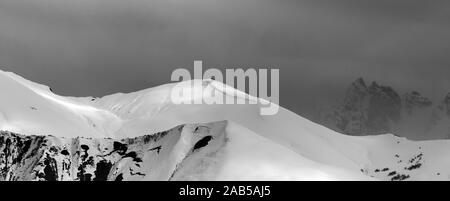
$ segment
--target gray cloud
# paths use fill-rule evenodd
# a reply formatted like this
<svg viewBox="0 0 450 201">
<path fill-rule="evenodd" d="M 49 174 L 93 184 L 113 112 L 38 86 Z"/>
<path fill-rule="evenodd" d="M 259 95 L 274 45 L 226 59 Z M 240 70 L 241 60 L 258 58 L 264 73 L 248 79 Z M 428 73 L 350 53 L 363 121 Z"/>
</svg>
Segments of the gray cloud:
<svg viewBox="0 0 450 201">
<path fill-rule="evenodd" d="M 79 96 L 100 96 L 120 91 L 124 92 L 137 90 L 169 82 L 170 74 L 173 69 L 181 67 L 191 68 L 194 59 L 203 59 L 206 67 L 272 67 L 281 69 L 281 104 L 302 114 L 314 101 L 334 99 L 348 83 L 360 76 L 383 83 L 390 84 L 401 90 L 417 89 L 430 96 L 439 97 L 450 90 L 450 60 L 448 56 L 450 49 L 450 5 L 449 1 L 400 0 L 396 1 L 380 0 L 375 1 L 357 0 L 305 0 L 301 1 L 287 0 L 272 1 L 266 0 L 227 1 L 211 0 L 180 1 L 176 0 L 83 0 L 71 1 L 49 0 L 2 0 L 0 4 L 0 65 L 2 69 L 13 71 L 33 80 L 50 85 L 60 94 Z"/>
</svg>

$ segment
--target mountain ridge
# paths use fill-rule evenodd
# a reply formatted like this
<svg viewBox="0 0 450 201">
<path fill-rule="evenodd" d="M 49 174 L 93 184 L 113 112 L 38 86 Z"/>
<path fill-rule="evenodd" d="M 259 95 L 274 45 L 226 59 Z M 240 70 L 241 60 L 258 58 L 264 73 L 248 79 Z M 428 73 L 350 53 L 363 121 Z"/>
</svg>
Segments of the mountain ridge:
<svg viewBox="0 0 450 201">
<path fill-rule="evenodd" d="M 117 180 L 230 180 L 450 180 L 450 148 L 449 141 L 412 141 L 389 134 L 357 137 L 336 132 L 300 116 L 282 107 L 277 114 L 264 116 L 260 114 L 261 104 L 173 104 L 170 100 L 171 89 L 178 83 L 173 83 L 128 94 L 116 94 L 101 98 L 80 98 L 59 96 L 46 89 L 27 81 L 20 83 L 10 77 L 0 73 L 0 91 L 9 96 L 0 100 L 0 129 L 17 134 L 12 135 L 4 132 L 0 135 L 11 140 L 0 143 L 0 169 L 4 180 Z M 228 96 L 247 97 L 243 93 L 231 88 L 224 89 L 222 84 L 209 80 L 204 80 L 201 86 L 189 85 L 190 81 L 183 82 L 183 87 L 196 92 L 191 98 L 213 99 L 210 93 L 196 93 L 206 88 Z M 378 95 L 376 99 L 380 103 L 390 102 L 389 98 L 394 96 L 378 86 L 371 89 Z M 26 150 L 25 146 L 30 139 L 35 154 Z M 158 140 L 145 143 L 146 135 Z M 169 133 L 158 138 L 161 132 Z M 380 113 L 387 116 L 392 113 Z"/>
<path fill-rule="evenodd" d="M 374 81 L 368 86 L 362 77 L 351 83 L 343 97 L 343 102 L 338 104 L 330 111 L 322 111 L 320 116 L 317 122 L 339 132 L 351 135 L 374 135 L 388 133 L 394 133 L 397 135 L 407 137 L 414 140 L 441 139 L 446 139 L 450 138 L 450 126 L 445 128 L 444 124 L 450 117 L 450 113 L 444 114 L 450 102 L 450 93 L 439 103 L 434 103 L 428 98 L 413 90 L 400 94 L 391 87 L 387 86 L 381 85 Z M 435 130 L 433 124 L 442 124 L 441 128 Z"/>
</svg>

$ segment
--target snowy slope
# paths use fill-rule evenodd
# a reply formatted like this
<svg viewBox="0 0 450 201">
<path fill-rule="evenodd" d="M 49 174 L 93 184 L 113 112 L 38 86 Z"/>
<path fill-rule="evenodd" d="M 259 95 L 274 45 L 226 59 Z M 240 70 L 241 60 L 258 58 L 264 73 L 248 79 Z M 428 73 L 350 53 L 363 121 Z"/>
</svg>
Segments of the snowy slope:
<svg viewBox="0 0 450 201">
<path fill-rule="evenodd" d="M 48 87 L 34 83 L 12 73 L 6 73 L 0 70 L 0 91 L 2 94 L 0 101 L 0 130 L 5 130 L 25 134 L 33 134 L 52 135 L 66 137 L 86 136 L 97 137 L 108 137 L 117 129 L 120 124 L 120 119 L 111 113 L 107 111 L 100 110 L 91 106 L 73 101 L 67 98 L 56 95 L 50 91 Z"/>
<path fill-rule="evenodd" d="M 447 140 L 415 142 L 389 135 L 358 137 L 343 135 L 301 117 L 283 108 L 274 116 L 260 116 L 260 105 L 239 105 L 173 104 L 170 98 L 170 93 L 175 84 L 169 84 L 128 94 L 116 94 L 97 99 L 83 98 L 68 98 L 55 95 L 45 87 L 30 82 L 10 73 L 0 73 L 0 91 L 11 94 L 9 99 L 0 99 L 0 123 L 2 130 L 23 134 L 54 135 L 52 143 L 67 140 L 79 136 L 97 138 L 93 139 L 86 138 L 86 144 L 111 146 L 113 139 L 100 139 L 107 137 L 112 137 L 123 142 L 137 152 L 144 155 L 143 161 L 152 161 L 145 165 L 140 164 L 140 172 L 147 175 L 141 178 L 125 173 L 124 179 L 135 180 L 301 180 L 368 180 L 372 179 L 393 180 L 432 180 L 449 179 L 450 171 L 450 147 Z M 193 149 L 200 139 L 195 137 L 195 132 L 189 131 L 169 135 L 174 137 L 161 142 L 168 150 L 160 156 L 147 156 L 149 144 L 136 144 L 126 140 L 175 129 L 181 125 L 197 125 L 210 122 L 223 122 L 227 122 L 223 128 L 224 132 L 215 132 L 213 140 L 201 151 L 193 153 Z M 245 98 L 242 93 L 233 94 L 236 90 L 225 89 L 224 84 L 209 80 L 204 80 L 202 87 L 229 96 Z M 129 164 L 121 155 L 109 160 L 112 164 L 120 166 L 119 171 L 128 170 Z M 199 88 L 194 88 L 194 98 L 213 98 L 208 94 L 201 94 Z M 56 146 L 61 149 L 68 146 L 67 142 Z M 91 154 L 103 156 L 106 152 L 98 152 Z M 206 127 L 220 130 L 216 125 Z M 183 87 L 190 87 L 189 82 L 185 82 Z M 70 179 L 81 180 L 73 175 Z M 75 145 L 74 150 L 81 149 Z M 112 171 L 107 175 L 114 175 Z M 93 169 L 97 168 L 94 162 Z"/>
<path fill-rule="evenodd" d="M 76 138 L 61 138 L 50 136 L 23 136 L 3 131 L 0 135 L 0 180 L 73 181 L 99 181 L 110 180 L 115 181 L 142 180 L 287 180 L 332 180 L 365 179 L 364 175 L 346 170 L 317 163 L 301 156 L 292 151 L 270 141 L 239 126 L 222 121 L 214 123 L 181 125 L 170 130 L 150 135 L 120 140 L 106 139 Z"/>
</svg>

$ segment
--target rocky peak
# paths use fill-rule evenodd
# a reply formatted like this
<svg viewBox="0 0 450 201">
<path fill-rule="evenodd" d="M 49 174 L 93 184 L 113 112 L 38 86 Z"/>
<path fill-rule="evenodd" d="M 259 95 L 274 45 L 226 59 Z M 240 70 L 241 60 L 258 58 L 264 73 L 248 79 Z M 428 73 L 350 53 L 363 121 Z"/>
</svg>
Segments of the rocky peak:
<svg viewBox="0 0 450 201">
<path fill-rule="evenodd" d="M 352 83 L 348 89 L 344 99 L 344 103 L 336 113 L 336 126 L 340 132 L 346 133 L 352 135 L 360 135 L 385 133 L 389 131 L 391 122 L 398 122 L 401 117 L 401 112 L 402 100 L 399 94 L 395 90 L 390 87 L 381 85 L 376 82 L 373 82 L 368 86 L 363 78 L 359 78 Z"/>
<path fill-rule="evenodd" d="M 392 88 L 388 86 L 379 85 L 377 82 L 372 82 L 372 83 L 369 88 L 368 87 L 370 93 L 375 96 L 379 96 L 387 99 L 391 99 L 396 101 L 397 102 L 401 101 L 400 100 L 400 97 L 398 93 Z"/>
<path fill-rule="evenodd" d="M 447 116 L 450 116 L 450 93 L 448 93 L 445 97 L 444 99 L 439 106 L 439 110 L 440 110 L 447 114 Z"/>
<path fill-rule="evenodd" d="M 375 81 L 373 81 L 370 86 L 369 88 L 371 88 L 375 89 L 380 87 L 380 85 Z"/>
<path fill-rule="evenodd" d="M 363 93 L 367 92 L 367 86 L 363 78 L 358 78 L 352 83 L 348 89 L 348 93 Z"/>
<path fill-rule="evenodd" d="M 404 94 L 402 98 L 404 107 L 410 114 L 414 108 L 421 108 L 428 107 L 432 105 L 432 101 L 429 98 L 422 96 L 419 92 L 415 91 L 411 91 L 413 92 L 408 92 Z"/>
<path fill-rule="evenodd" d="M 367 112 L 368 114 L 368 118 L 367 123 L 370 133 L 381 133 L 388 132 L 390 127 L 389 122 L 397 122 L 400 120 L 401 108 L 401 99 L 399 95 L 395 90 L 390 87 L 381 85 L 375 82 L 373 82 L 369 88 L 370 98 L 370 106 Z"/>
<path fill-rule="evenodd" d="M 363 78 L 359 77 L 361 78 L 356 79 L 352 84 L 353 86 L 357 88 L 361 88 L 363 89 L 367 88 L 366 84 Z"/>
<path fill-rule="evenodd" d="M 404 94 L 400 95 L 391 87 L 374 82 L 368 83 L 363 78 L 358 78 L 349 86 L 341 104 L 331 111 L 330 115 L 326 115 L 326 121 L 320 122 L 324 125 L 341 133 L 352 135 L 364 135 L 394 133 L 400 136 L 409 136 L 413 139 L 442 139 L 445 133 L 450 130 L 449 124 L 450 120 L 450 93 L 447 94 L 439 104 L 435 104 L 427 97 L 416 91 L 410 91 Z"/>
<path fill-rule="evenodd" d="M 450 93 L 448 93 L 444 99 L 444 103 L 447 103 L 445 104 L 450 105 Z"/>
<path fill-rule="evenodd" d="M 352 107 L 352 109 L 355 105 L 359 105 L 361 104 L 356 104 L 362 102 L 368 94 L 368 91 L 367 86 L 363 78 L 359 78 L 353 82 L 347 90 L 344 102 L 345 107 Z M 351 108 L 346 108 L 349 109 Z"/>
</svg>

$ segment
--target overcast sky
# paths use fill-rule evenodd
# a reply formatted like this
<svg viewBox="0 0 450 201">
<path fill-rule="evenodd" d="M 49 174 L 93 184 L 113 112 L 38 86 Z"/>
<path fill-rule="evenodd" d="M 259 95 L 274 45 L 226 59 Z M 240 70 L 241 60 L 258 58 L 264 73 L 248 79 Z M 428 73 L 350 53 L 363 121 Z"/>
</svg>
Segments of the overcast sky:
<svg viewBox="0 0 450 201">
<path fill-rule="evenodd" d="M 51 86 L 58 94 L 76 96 L 101 96 L 117 92 L 130 92 L 169 82 L 172 70 L 182 67 L 192 69 L 194 58 L 203 60 L 205 68 L 280 68 L 281 89 L 280 104 L 299 113 L 312 106 L 312 102 L 334 99 L 352 81 L 359 77 L 393 86 L 401 91 L 415 89 L 429 96 L 440 98 L 450 91 L 450 1 L 443 0 L 250 0 L 71 0 L 0 0 L 0 68 L 17 73 L 31 80 Z"/>
</svg>

